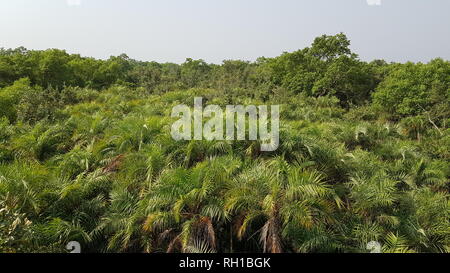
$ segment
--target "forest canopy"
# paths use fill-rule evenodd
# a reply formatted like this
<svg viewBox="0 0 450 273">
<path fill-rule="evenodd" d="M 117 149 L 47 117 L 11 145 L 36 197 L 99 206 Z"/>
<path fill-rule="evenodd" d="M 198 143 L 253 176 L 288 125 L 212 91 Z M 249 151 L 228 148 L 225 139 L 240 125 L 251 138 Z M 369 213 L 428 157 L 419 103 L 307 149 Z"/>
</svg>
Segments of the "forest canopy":
<svg viewBox="0 0 450 273">
<path fill-rule="evenodd" d="M 226 60 L 221 64 L 209 64 L 202 60 L 187 59 L 181 64 L 137 61 L 124 54 L 104 60 L 84 57 L 61 50 L 0 49 L 0 252 L 65 252 L 67 242 L 78 241 L 85 252 L 368 252 L 367 242 L 379 241 L 383 252 L 450 252 L 450 128 L 450 61 L 437 58 L 427 63 L 388 63 L 382 60 L 365 62 L 349 49 L 350 41 L 343 33 L 332 36 L 324 35 L 315 39 L 310 47 L 271 58 L 262 57 L 255 61 Z M 170 137 L 171 108 L 179 104 L 191 105 L 195 97 L 204 97 L 207 104 L 281 105 L 280 148 L 273 152 L 261 153 L 258 141 L 175 141 Z"/>
</svg>

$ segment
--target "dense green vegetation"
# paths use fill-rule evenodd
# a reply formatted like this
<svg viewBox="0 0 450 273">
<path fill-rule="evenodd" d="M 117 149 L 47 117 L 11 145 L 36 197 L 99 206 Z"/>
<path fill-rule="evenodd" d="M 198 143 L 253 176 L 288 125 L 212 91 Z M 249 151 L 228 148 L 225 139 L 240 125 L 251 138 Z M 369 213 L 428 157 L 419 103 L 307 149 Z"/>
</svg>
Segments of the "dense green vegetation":
<svg viewBox="0 0 450 273">
<path fill-rule="evenodd" d="M 383 244 L 383 252 L 450 252 L 450 128 L 450 62 L 438 58 L 427 63 L 387 63 L 383 61 L 364 62 L 349 50 L 350 42 L 344 34 L 318 37 L 310 47 L 274 58 L 261 58 L 254 62 L 228 60 L 219 65 L 188 59 L 183 64 L 140 62 L 123 55 L 105 60 L 86 58 L 59 50 L 29 51 L 23 48 L 0 51 L 0 252 L 64 252 L 68 241 L 80 241 L 83 252 L 365 252 L 367 243 L 375 240 Z M 175 141 L 170 137 L 171 107 L 180 104 L 193 105 L 195 95 L 203 97 L 206 103 L 224 106 L 228 104 L 281 104 L 280 148 L 275 152 L 261 153 L 255 141 Z"/>
</svg>

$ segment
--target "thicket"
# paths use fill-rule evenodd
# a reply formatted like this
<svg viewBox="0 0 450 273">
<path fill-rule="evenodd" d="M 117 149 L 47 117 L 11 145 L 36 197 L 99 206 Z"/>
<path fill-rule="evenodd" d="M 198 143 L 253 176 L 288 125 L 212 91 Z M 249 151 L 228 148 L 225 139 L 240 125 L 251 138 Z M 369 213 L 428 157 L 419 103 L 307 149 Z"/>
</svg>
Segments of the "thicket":
<svg viewBox="0 0 450 273">
<path fill-rule="evenodd" d="M 388 63 L 384 61 L 363 62 L 349 48 L 350 42 L 344 34 L 318 37 L 310 47 L 273 58 L 261 58 L 254 62 L 227 60 L 220 65 L 189 59 L 182 64 L 137 61 L 122 55 L 104 60 L 83 57 L 55 49 L 36 51 L 21 48 L 0 50 L 0 252 L 63 252 L 68 241 L 79 241 L 85 252 L 367 252 L 366 246 L 371 240 L 382 243 L 384 252 L 450 252 L 450 205 L 449 201 L 450 153 L 450 62 L 438 58 L 427 63 Z M 204 97 L 207 104 L 277 104 L 281 105 L 280 147 L 276 152 L 260 153 L 258 141 L 175 141 L 170 137 L 171 107 L 180 104 L 192 105 L 195 96 Z"/>
</svg>

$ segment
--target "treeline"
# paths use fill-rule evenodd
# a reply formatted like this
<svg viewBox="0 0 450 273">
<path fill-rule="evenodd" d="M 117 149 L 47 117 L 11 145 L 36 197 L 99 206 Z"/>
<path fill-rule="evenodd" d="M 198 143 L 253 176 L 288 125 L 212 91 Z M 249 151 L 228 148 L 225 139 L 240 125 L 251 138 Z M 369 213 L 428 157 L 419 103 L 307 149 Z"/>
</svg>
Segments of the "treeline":
<svg viewBox="0 0 450 273">
<path fill-rule="evenodd" d="M 352 105 L 365 105 L 372 102 L 393 119 L 421 115 L 430 116 L 435 124 L 443 127 L 450 112 L 449 103 L 450 63 L 441 59 L 435 59 L 427 64 L 417 63 L 387 63 L 379 59 L 369 63 L 361 61 L 349 48 L 350 42 L 343 33 L 333 36 L 317 37 L 311 47 L 289 53 L 273 58 L 260 58 L 255 62 L 227 60 L 220 65 L 206 63 L 202 60 L 187 59 L 183 64 L 148 62 L 135 61 L 124 54 L 104 60 L 83 57 L 55 49 L 40 51 L 27 50 L 23 48 L 0 50 L 0 88 L 9 86 L 19 79 L 28 78 L 31 86 L 61 90 L 67 87 L 85 87 L 99 90 L 108 88 L 115 84 L 142 88 L 150 94 L 193 88 L 212 88 L 225 92 L 230 98 L 244 94 L 252 98 L 258 97 L 267 100 L 270 96 L 279 94 L 286 95 L 304 94 L 315 97 L 326 96 L 336 96 L 340 101 L 341 105 L 348 108 Z"/>
</svg>

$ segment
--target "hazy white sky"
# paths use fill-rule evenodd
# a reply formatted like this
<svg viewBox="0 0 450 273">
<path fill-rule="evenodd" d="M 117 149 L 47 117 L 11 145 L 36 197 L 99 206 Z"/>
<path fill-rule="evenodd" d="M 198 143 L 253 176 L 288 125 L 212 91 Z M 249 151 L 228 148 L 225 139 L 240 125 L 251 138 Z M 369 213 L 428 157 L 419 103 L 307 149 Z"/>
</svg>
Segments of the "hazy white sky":
<svg viewBox="0 0 450 273">
<path fill-rule="evenodd" d="M 317 35 L 345 32 L 352 41 L 352 49 L 365 60 L 384 59 L 391 61 L 427 61 L 436 57 L 450 58 L 450 0 L 0 0 L 0 47 L 11 48 L 22 46 L 32 49 L 61 48 L 73 53 L 100 58 L 126 53 L 132 58 L 143 60 L 167 61 L 181 63 L 188 57 L 219 63 L 225 59 L 236 59 L 253 60 L 261 56 L 271 57 L 308 46 Z"/>
</svg>

